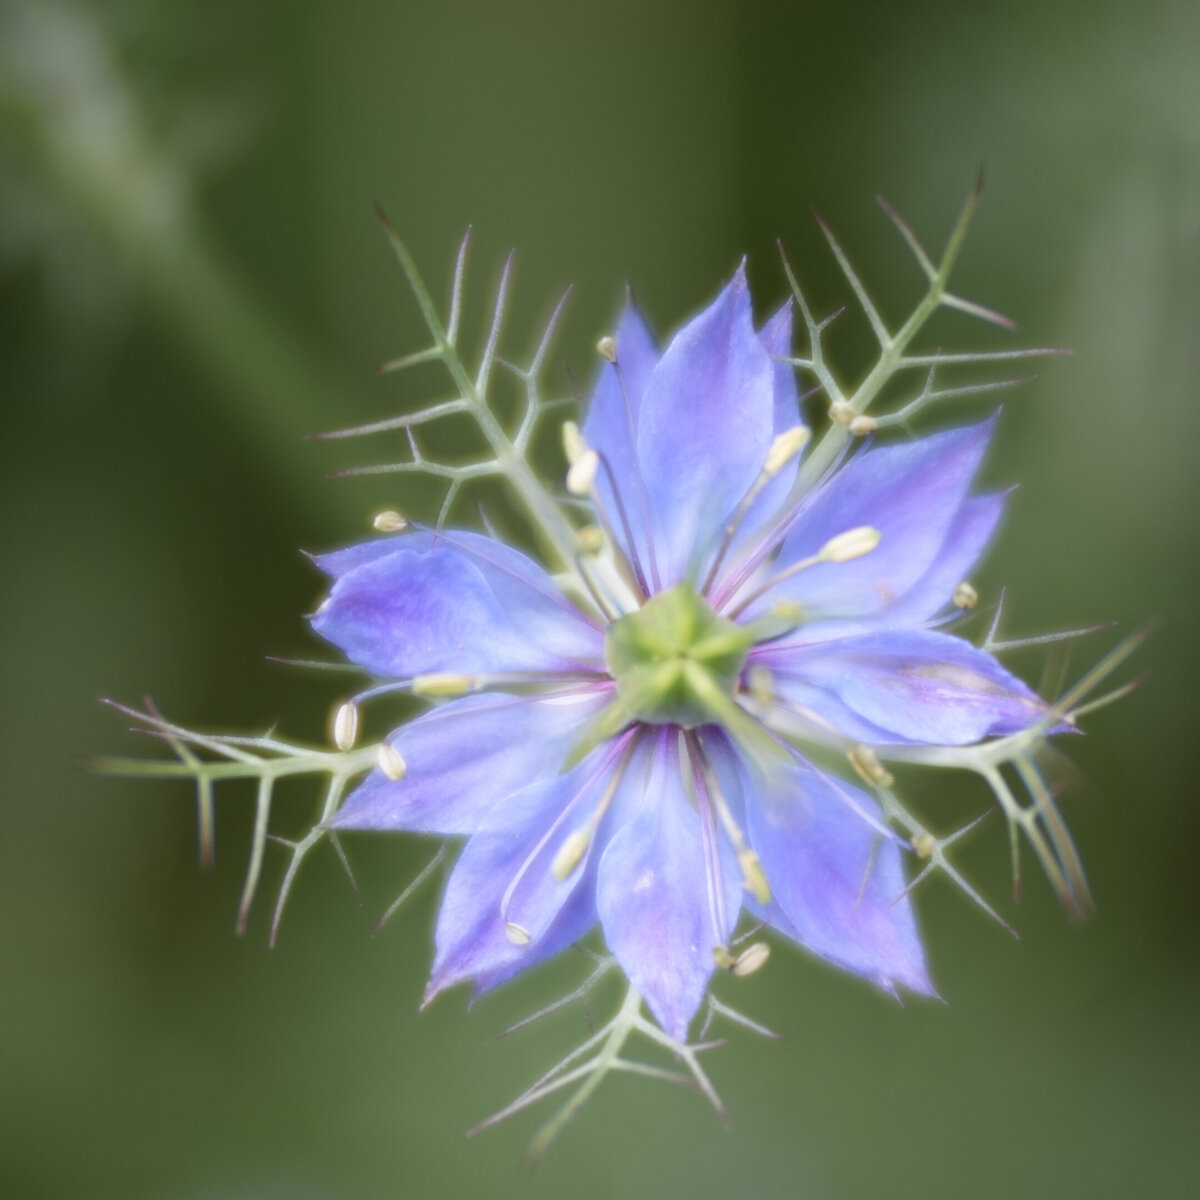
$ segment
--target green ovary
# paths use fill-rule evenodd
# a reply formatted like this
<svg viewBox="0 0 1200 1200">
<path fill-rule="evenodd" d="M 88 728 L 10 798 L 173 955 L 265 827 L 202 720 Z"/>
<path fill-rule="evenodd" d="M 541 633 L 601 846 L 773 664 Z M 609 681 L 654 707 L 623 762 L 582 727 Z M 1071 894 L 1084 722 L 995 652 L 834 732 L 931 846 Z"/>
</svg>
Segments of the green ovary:
<svg viewBox="0 0 1200 1200">
<path fill-rule="evenodd" d="M 716 614 L 706 602 L 683 584 L 653 597 L 640 610 L 618 619 L 608 629 L 605 645 L 606 662 L 616 683 L 621 711 L 626 718 L 650 724 L 675 724 L 686 728 L 725 722 L 734 706 L 733 697 L 753 636 L 748 630 Z"/>
</svg>

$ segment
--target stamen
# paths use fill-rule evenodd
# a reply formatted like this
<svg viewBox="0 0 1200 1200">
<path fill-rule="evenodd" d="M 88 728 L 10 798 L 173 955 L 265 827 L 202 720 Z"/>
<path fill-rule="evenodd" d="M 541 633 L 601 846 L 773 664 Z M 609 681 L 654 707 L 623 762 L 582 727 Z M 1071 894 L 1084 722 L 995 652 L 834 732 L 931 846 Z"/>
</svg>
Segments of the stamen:
<svg viewBox="0 0 1200 1200">
<path fill-rule="evenodd" d="M 870 526 L 859 526 L 832 537 L 814 554 L 800 560 L 771 578 L 757 588 L 726 615 L 734 619 L 749 606 L 783 581 L 802 571 L 823 563 L 847 563 L 864 556 L 874 550 L 880 543 L 881 535 L 878 529 Z"/>
<path fill-rule="evenodd" d="M 514 922 L 505 922 L 505 931 L 509 941 L 513 944 L 519 946 L 529 945 L 531 939 L 531 935 L 529 931 L 522 926 Z"/>
<path fill-rule="evenodd" d="M 770 945 L 765 942 L 756 942 L 740 953 L 730 967 L 732 974 L 739 977 L 745 977 L 758 971 L 766 964 L 770 955 Z"/>
<path fill-rule="evenodd" d="M 851 404 L 843 399 L 834 401 L 830 406 L 828 414 L 832 423 L 843 426 L 849 426 L 857 414 Z"/>
<path fill-rule="evenodd" d="M 411 689 L 414 695 L 426 697 L 459 697 L 478 690 L 478 677 L 444 672 L 420 674 L 412 678 Z"/>
<path fill-rule="evenodd" d="M 757 853 L 747 844 L 744 833 L 738 825 L 722 792 L 719 783 L 701 744 L 694 734 L 688 734 L 688 741 L 694 764 L 698 762 L 703 772 L 707 794 L 710 798 L 723 828 L 735 852 L 741 873 L 743 886 L 762 906 L 771 902 L 771 890 Z"/>
<path fill-rule="evenodd" d="M 615 340 L 612 336 L 604 336 L 599 339 L 596 345 L 596 352 L 613 365 L 617 364 L 617 348 Z"/>
<path fill-rule="evenodd" d="M 374 529 L 382 533 L 397 533 L 407 529 L 409 525 L 409 520 L 394 510 L 385 510 L 376 514 L 371 521 Z"/>
<path fill-rule="evenodd" d="M 885 768 L 872 748 L 863 744 L 857 744 L 847 754 L 847 758 L 854 769 L 865 782 L 874 787 L 889 788 L 895 783 L 894 776 Z"/>
<path fill-rule="evenodd" d="M 619 761 L 592 816 L 582 829 L 589 831 L 581 849 L 580 857 L 566 874 L 560 875 L 557 870 L 566 845 L 557 852 L 552 863 L 552 872 L 560 882 L 565 881 L 579 864 L 590 843 L 591 836 L 599 824 L 624 776 L 630 760 L 640 740 L 637 736 L 639 730 L 635 728 L 617 741 L 596 769 L 566 804 L 514 875 L 503 895 L 500 904 L 500 916 L 505 923 L 510 940 L 522 945 L 531 940 L 527 930 L 518 925 L 514 927 L 526 934 L 524 941 L 515 941 L 511 931 L 515 924 L 508 919 L 508 911 L 516 890 L 538 857 L 558 832 L 582 799 L 620 756 Z M 566 840 L 568 844 L 575 835 L 570 835 Z"/>
<path fill-rule="evenodd" d="M 862 557 L 876 548 L 881 540 L 881 533 L 873 527 L 864 525 L 851 529 L 828 540 L 817 554 L 816 561 L 843 563 Z"/>
<path fill-rule="evenodd" d="M 645 576 L 637 559 L 637 551 L 632 531 L 614 474 L 606 457 L 589 446 L 575 423 L 568 421 L 563 424 L 562 431 L 564 452 L 570 464 L 566 480 L 567 489 L 571 494 L 590 497 L 602 530 L 608 533 L 615 563 L 640 603 L 646 599 L 649 593 Z M 631 558 L 622 551 L 619 541 L 613 535 L 613 523 L 595 485 L 596 475 L 601 466 L 605 471 Z"/>
<path fill-rule="evenodd" d="M 875 432 L 878 428 L 878 422 L 876 418 L 869 415 L 861 414 L 854 417 L 849 423 L 847 427 L 851 435 L 859 437 L 867 436 Z"/>
<path fill-rule="evenodd" d="M 714 582 L 720 567 L 738 531 L 752 506 L 768 483 L 791 461 L 798 455 L 811 438 L 811 430 L 803 425 L 797 425 L 776 436 L 771 443 L 761 471 L 741 500 L 724 529 L 722 540 L 700 590 L 700 595 L 706 595 Z"/>
<path fill-rule="evenodd" d="M 389 779 L 397 782 L 403 779 L 407 772 L 407 764 L 401 753 L 391 743 L 385 742 L 380 745 L 377 757 L 377 764 L 382 773 Z"/>
<path fill-rule="evenodd" d="M 336 708 L 332 721 L 332 739 L 338 750 L 345 752 L 352 750 L 357 743 L 359 728 L 359 709 L 355 700 L 347 700 Z"/>
<path fill-rule="evenodd" d="M 952 594 L 952 600 L 956 607 L 968 611 L 975 608 L 979 599 L 978 592 L 969 581 L 962 581 L 954 587 Z"/>
<path fill-rule="evenodd" d="M 599 466 L 599 456 L 595 450 L 587 449 L 570 465 L 566 478 L 566 488 L 572 494 L 578 496 L 587 496 L 592 489 Z"/>
</svg>

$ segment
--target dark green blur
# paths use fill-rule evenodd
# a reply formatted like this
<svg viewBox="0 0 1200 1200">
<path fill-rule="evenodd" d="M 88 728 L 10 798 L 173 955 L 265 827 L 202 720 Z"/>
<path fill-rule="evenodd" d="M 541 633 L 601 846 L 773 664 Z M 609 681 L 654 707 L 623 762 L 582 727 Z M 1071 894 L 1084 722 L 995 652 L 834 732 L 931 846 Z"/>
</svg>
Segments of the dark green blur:
<svg viewBox="0 0 1200 1200">
<path fill-rule="evenodd" d="M 1070 3 L 398 3 L 251 0 L 244 4 L 6 1 L 4 23 L 41 12 L 55 52 L 37 68 L 95 122 L 79 143 L 95 160 L 56 157 L 29 81 L 32 47 L 0 38 L 0 412 L 5 710 L 0 845 L 0 1194 L 16 1198 L 635 1197 L 1180 1197 L 1199 1193 L 1200 941 L 1197 932 L 1197 436 L 1200 431 L 1200 8 L 1188 0 Z M 1149 684 L 1064 743 L 1079 771 L 1062 800 L 1089 869 L 1099 913 L 1082 929 L 1068 924 L 1029 856 L 1021 904 L 1011 903 L 1005 829 L 995 816 L 972 837 L 965 868 L 1022 933 L 1016 942 L 941 883 L 918 898 L 934 976 L 946 1001 L 894 1004 L 857 981 L 778 948 L 764 971 L 721 992 L 789 1039 L 777 1046 L 738 1032 L 708 1062 L 733 1118 L 725 1132 L 699 1096 L 628 1078 L 609 1083 L 532 1179 L 516 1169 L 534 1114 L 467 1142 L 462 1135 L 585 1035 L 581 1008 L 493 1046 L 486 1039 L 584 974 L 570 958 L 467 1011 L 460 991 L 418 1016 L 436 892 L 425 894 L 373 940 L 374 922 L 430 852 L 412 839 L 350 841 L 363 907 L 325 851 L 299 881 L 277 949 L 266 949 L 267 893 L 242 940 L 232 930 L 248 839 L 249 796 L 219 796 L 217 869 L 197 870 L 193 808 L 182 785 L 99 780 L 79 769 L 80 753 L 159 751 L 98 701 L 151 695 L 168 716 L 204 728 L 264 729 L 318 739 L 342 678 L 286 669 L 263 657 L 317 652 L 304 623 L 320 584 L 298 548 L 323 549 L 365 534 L 368 513 L 388 502 L 430 518 L 438 499 L 409 481 L 328 479 L 329 472 L 396 453 L 384 439 L 318 444 L 303 434 L 388 416 L 443 386 L 432 370 L 376 377 L 372 365 L 420 346 L 419 317 L 369 206 L 383 204 L 441 298 L 463 229 L 477 230 L 467 290 L 472 332 L 509 247 L 519 251 L 509 347 L 523 351 L 564 287 L 575 285 L 554 383 L 585 390 L 628 282 L 662 334 L 710 298 L 744 253 L 763 316 L 785 295 L 775 237 L 824 313 L 849 299 L 809 212 L 828 219 L 893 320 L 918 293 L 917 268 L 873 201 L 882 192 L 937 251 L 982 163 L 989 180 L 955 288 L 1020 320 L 1016 336 L 946 313 L 924 339 L 927 350 L 1044 343 L 1074 349 L 1009 398 L 986 483 L 1018 486 L 1003 534 L 976 583 L 986 602 L 1007 586 L 1011 636 L 1117 620 L 1076 652 L 1077 669 L 1150 617 L 1163 624 L 1123 678 L 1150 669 Z M 153 158 L 105 161 L 106 124 L 87 65 L 108 48 Z M 984 809 L 983 786 L 963 777 L 930 789 L 923 807 L 941 829 Z M 867 327 L 849 313 L 832 346 L 844 366 L 866 362 Z M 283 793 L 275 828 L 301 832 L 316 801 Z M 129 217 L 148 194 L 184 210 L 182 225 Z M 1014 663 L 1036 682 L 1039 657 Z"/>
</svg>

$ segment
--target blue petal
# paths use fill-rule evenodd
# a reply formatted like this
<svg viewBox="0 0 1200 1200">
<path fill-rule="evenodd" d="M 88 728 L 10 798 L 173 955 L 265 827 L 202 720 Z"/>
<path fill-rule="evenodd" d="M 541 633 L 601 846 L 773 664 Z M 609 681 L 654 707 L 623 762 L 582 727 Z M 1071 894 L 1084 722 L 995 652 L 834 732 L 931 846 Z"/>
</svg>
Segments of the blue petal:
<svg viewBox="0 0 1200 1200">
<path fill-rule="evenodd" d="M 984 455 L 994 423 L 989 421 L 908 443 L 869 450 L 856 456 L 810 498 L 784 543 L 771 574 L 818 553 L 830 538 L 859 526 L 872 526 L 882 533 L 878 548 L 849 563 L 823 563 L 801 570 L 772 589 L 753 612 L 784 599 L 801 605 L 811 618 L 857 618 L 886 615 L 934 567 L 953 530 L 968 489 Z"/>
<path fill-rule="evenodd" d="M 487 814 L 518 790 L 535 781 L 557 776 L 583 725 L 606 702 L 603 693 L 558 700 L 539 700 L 521 696 L 491 694 L 464 698 L 435 709 L 397 730 L 387 740 L 400 752 L 408 767 L 405 777 L 397 782 L 376 768 L 348 798 L 330 825 L 339 829 L 430 832 L 449 835 L 474 833 L 488 823 Z"/>
<path fill-rule="evenodd" d="M 1020 731 L 1046 716 L 1046 705 L 1025 684 L 986 653 L 959 638 L 928 630 L 891 630 L 804 646 L 796 644 L 775 646 L 755 656 L 773 671 L 782 698 L 807 705 L 836 725 L 847 710 L 883 733 L 872 737 L 850 729 L 842 730 L 849 736 L 875 742 L 911 742 L 944 745 L 970 744 L 986 737 Z"/>
<path fill-rule="evenodd" d="M 904 892 L 905 885 L 897 842 L 878 831 L 879 809 L 874 799 L 848 784 L 823 775 L 811 767 L 798 763 L 775 774 L 772 788 L 746 782 L 745 806 L 748 838 L 759 857 L 771 889 L 772 901 L 764 915 L 809 950 L 893 992 L 898 984 L 923 994 L 935 994 L 929 979 L 912 908 Z"/>
<path fill-rule="evenodd" d="M 713 535 L 758 477 L 774 434 L 775 365 L 754 330 L 745 271 L 741 268 L 715 301 L 677 333 L 651 376 L 641 408 L 637 444 L 638 462 L 653 504 L 655 545 L 664 588 L 678 582 L 712 544 Z"/>
<path fill-rule="evenodd" d="M 603 634 L 560 596 L 550 578 L 526 556 L 479 534 L 456 532 L 444 534 L 419 533 L 368 543 L 316 559 L 336 582 L 312 621 L 314 629 L 375 675 L 392 678 L 441 671 L 475 674 L 510 671 L 556 671 L 603 660 Z"/>
<path fill-rule="evenodd" d="M 449 879 L 437 921 L 435 962 L 425 1001 L 445 988 L 471 977 L 484 987 L 525 968 L 565 945 L 563 929 L 574 938 L 581 935 L 580 920 L 590 912 L 592 847 L 576 872 L 560 882 L 552 872 L 552 863 L 565 838 L 584 821 L 600 796 L 608 775 L 597 767 L 612 758 L 602 748 L 568 773 L 535 783 L 507 799 L 490 828 L 473 836 L 465 847 Z M 506 930 L 509 922 L 524 928 L 530 941 L 516 945 Z M 588 898 L 581 902 L 568 903 L 582 887 Z"/>
<path fill-rule="evenodd" d="M 954 589 L 959 583 L 969 579 L 971 572 L 992 539 L 1003 515 L 1008 493 L 996 493 L 988 495 L 968 498 L 962 505 L 933 565 L 896 605 L 886 611 L 885 618 L 889 623 L 924 622 L 948 607 L 951 603 Z"/>
<path fill-rule="evenodd" d="M 626 552 L 630 551 L 620 515 L 623 511 L 635 538 L 634 557 L 645 566 L 649 565 L 645 531 L 648 521 L 648 495 L 639 471 L 636 452 L 637 429 L 642 400 L 659 357 L 656 342 L 631 299 L 621 317 L 615 337 L 619 364 L 604 363 L 590 403 L 582 432 L 588 444 L 602 455 L 608 469 L 598 472 L 596 485 L 606 511 L 618 527 L 614 531 Z M 619 486 L 616 493 L 613 487 L 614 479 Z"/>
<path fill-rule="evenodd" d="M 773 407 L 772 436 L 776 436 L 802 423 L 795 372 L 791 365 L 777 360 L 792 355 L 792 306 L 789 302 L 782 306 L 764 325 L 757 335 L 772 361 L 773 383 Z M 791 490 L 801 457 L 799 456 L 766 484 L 742 521 L 740 533 L 734 542 L 735 547 L 744 545 L 765 522 L 773 519 Z"/>
<path fill-rule="evenodd" d="M 727 928 L 715 931 L 710 913 L 707 872 L 698 816 L 683 779 L 673 730 L 658 736 L 651 762 L 633 762 L 623 787 L 632 814 L 614 835 L 599 864 L 596 901 L 607 944 L 633 986 L 643 995 L 656 1019 L 673 1038 L 686 1040 L 688 1027 L 703 998 L 713 969 L 713 947 L 728 942 L 740 908 L 740 878 L 727 848 L 722 851 L 721 881 Z"/>
</svg>

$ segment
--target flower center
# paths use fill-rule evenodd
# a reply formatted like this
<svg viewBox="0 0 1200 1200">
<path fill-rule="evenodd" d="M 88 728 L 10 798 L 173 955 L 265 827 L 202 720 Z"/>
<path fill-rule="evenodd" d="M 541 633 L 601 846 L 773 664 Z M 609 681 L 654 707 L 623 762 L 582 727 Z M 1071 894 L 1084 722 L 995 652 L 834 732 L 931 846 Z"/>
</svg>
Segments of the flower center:
<svg viewBox="0 0 1200 1200">
<path fill-rule="evenodd" d="M 719 615 L 687 585 L 680 585 L 652 597 L 641 609 L 618 619 L 608 627 L 605 644 L 606 662 L 616 683 L 621 708 L 628 718 L 651 724 L 675 724 L 687 728 L 726 721 L 746 655 L 754 639 L 750 631 Z"/>
</svg>

